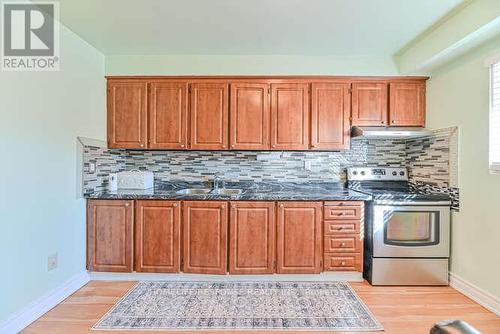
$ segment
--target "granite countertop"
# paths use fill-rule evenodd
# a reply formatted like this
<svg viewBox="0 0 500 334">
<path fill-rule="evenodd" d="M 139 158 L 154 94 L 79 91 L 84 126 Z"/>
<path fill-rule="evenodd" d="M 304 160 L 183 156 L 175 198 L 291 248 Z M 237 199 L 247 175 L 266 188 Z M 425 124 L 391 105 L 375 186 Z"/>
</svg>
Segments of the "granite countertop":
<svg viewBox="0 0 500 334">
<path fill-rule="evenodd" d="M 202 194 L 182 194 L 176 193 L 180 190 L 188 188 L 211 188 L 208 185 L 200 182 L 166 182 L 162 181 L 160 182 L 155 182 L 155 187 L 147 190 L 129 190 L 107 191 L 91 193 L 85 195 L 86 198 L 97 199 L 166 199 L 189 200 L 252 200 L 273 201 L 280 200 L 284 201 L 289 200 L 307 201 L 340 200 L 351 200 L 364 201 L 371 200 L 371 196 L 367 195 L 345 188 L 343 183 L 313 182 L 304 183 L 282 182 L 253 182 L 249 181 L 239 182 L 226 182 L 225 188 L 230 189 L 242 189 L 242 193 L 238 195 Z"/>
</svg>

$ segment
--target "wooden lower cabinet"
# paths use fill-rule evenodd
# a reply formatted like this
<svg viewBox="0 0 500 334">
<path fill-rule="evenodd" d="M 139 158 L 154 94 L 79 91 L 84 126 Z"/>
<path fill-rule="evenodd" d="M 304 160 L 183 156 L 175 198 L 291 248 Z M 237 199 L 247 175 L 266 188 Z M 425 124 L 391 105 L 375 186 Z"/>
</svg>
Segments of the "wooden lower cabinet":
<svg viewBox="0 0 500 334">
<path fill-rule="evenodd" d="M 232 274 L 270 274 L 275 272 L 275 206 L 274 202 L 231 202 L 230 217 L 230 231 L 229 272 Z"/>
<path fill-rule="evenodd" d="M 225 274 L 227 271 L 227 227 L 228 215 L 227 202 L 215 201 L 187 201 L 183 203 L 183 271 L 187 273 L 218 274 Z"/>
<path fill-rule="evenodd" d="M 311 274 L 323 271 L 362 271 L 363 257 L 363 202 L 308 202 L 236 201 L 232 202 L 220 201 L 119 200 L 98 200 L 90 199 L 87 208 L 87 267 L 89 271 L 171 273 L 180 272 L 206 274 L 268 274 Z"/>
<path fill-rule="evenodd" d="M 277 219 L 277 273 L 317 273 L 321 272 L 322 262 L 322 231 L 321 227 L 322 219 L 322 202 L 278 202 Z"/>
<path fill-rule="evenodd" d="M 87 269 L 91 271 L 120 272 L 132 272 L 132 266 L 133 233 L 134 211 L 134 202 L 130 200 L 89 200 L 87 207 Z"/>
<path fill-rule="evenodd" d="M 136 272 L 143 272 L 173 273 L 180 271 L 180 229 L 181 223 L 180 206 L 180 202 L 176 201 L 150 200 L 138 200 L 136 204 L 135 225 L 135 258 L 134 262 Z"/>
<path fill-rule="evenodd" d="M 364 203 L 357 201 L 348 201 L 344 202 L 325 202 L 324 211 L 323 234 L 324 232 L 324 271 L 363 271 L 363 252 L 364 230 Z"/>
</svg>

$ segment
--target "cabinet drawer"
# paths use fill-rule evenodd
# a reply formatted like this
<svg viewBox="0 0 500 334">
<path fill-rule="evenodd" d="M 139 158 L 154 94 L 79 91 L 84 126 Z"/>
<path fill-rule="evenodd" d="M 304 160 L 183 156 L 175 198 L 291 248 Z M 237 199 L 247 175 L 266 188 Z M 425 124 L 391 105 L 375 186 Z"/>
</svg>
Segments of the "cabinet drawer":
<svg viewBox="0 0 500 334">
<path fill-rule="evenodd" d="M 335 219 L 361 219 L 361 206 L 354 206 L 334 205 L 329 206 L 324 206 L 324 220 Z"/>
<path fill-rule="evenodd" d="M 362 248 L 362 244 L 359 235 L 351 234 L 353 235 L 324 236 L 324 253 L 331 252 L 361 252 Z"/>
<path fill-rule="evenodd" d="M 345 254 L 341 253 L 331 254 L 326 253 L 324 256 L 324 271 L 357 271 L 362 272 L 362 256 L 360 253 L 356 254 Z"/>
<path fill-rule="evenodd" d="M 335 235 L 342 234 L 351 233 L 360 234 L 360 228 L 361 222 L 358 220 L 334 220 L 330 221 L 324 221 L 324 235 Z"/>
</svg>

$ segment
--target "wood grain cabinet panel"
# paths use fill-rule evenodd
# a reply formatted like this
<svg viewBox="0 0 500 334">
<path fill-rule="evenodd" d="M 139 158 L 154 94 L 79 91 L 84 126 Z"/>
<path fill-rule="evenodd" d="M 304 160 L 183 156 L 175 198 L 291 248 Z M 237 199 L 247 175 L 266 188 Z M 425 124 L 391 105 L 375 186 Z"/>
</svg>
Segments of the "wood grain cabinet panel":
<svg viewBox="0 0 500 334">
<path fill-rule="evenodd" d="M 345 235 L 324 236 L 324 252 L 330 253 L 331 252 L 342 252 L 357 253 L 361 251 L 361 244 L 362 240 L 360 234 L 343 234 Z"/>
<path fill-rule="evenodd" d="M 271 149 L 276 150 L 307 150 L 309 146 L 309 84 L 303 83 L 281 83 L 271 85 Z"/>
<path fill-rule="evenodd" d="M 350 95 L 349 93 L 350 83 L 313 83 L 311 90 L 311 103 L 312 107 L 311 114 L 311 149 L 330 150 L 348 149 L 350 142 Z"/>
<path fill-rule="evenodd" d="M 361 253 L 336 253 L 334 254 L 325 254 L 324 267 L 325 271 L 352 271 L 363 272 L 363 259 Z"/>
<path fill-rule="evenodd" d="M 231 149 L 254 150 L 264 150 L 269 149 L 270 123 L 269 98 L 269 85 L 260 83 L 231 83 L 230 114 L 230 135 Z"/>
<path fill-rule="evenodd" d="M 132 272 L 133 227 L 134 219 L 134 202 L 126 200 L 89 200 L 87 207 L 87 269 L 91 271 L 120 272 Z"/>
<path fill-rule="evenodd" d="M 107 88 L 107 126 L 108 148 L 139 149 L 146 148 L 147 144 L 147 81 L 108 81 Z"/>
<path fill-rule="evenodd" d="M 319 273 L 321 269 L 322 249 L 321 245 L 322 241 L 321 217 L 322 203 L 318 202 L 278 202 L 277 219 L 277 273 Z"/>
<path fill-rule="evenodd" d="M 187 273 L 218 274 L 225 274 L 227 271 L 227 229 L 228 211 L 226 202 L 214 201 L 185 201 L 183 205 L 183 271 Z"/>
<path fill-rule="evenodd" d="M 159 81 L 150 83 L 149 102 L 149 130 L 148 134 L 149 140 L 149 148 L 154 149 L 187 149 L 187 105 L 188 85 L 184 82 Z"/>
<path fill-rule="evenodd" d="M 135 270 L 139 272 L 180 272 L 180 202 L 174 201 L 146 200 L 140 200 L 136 202 L 135 229 Z"/>
<path fill-rule="evenodd" d="M 230 229 L 229 272 L 233 274 L 267 274 L 274 273 L 275 255 L 275 207 L 274 202 L 231 202 L 230 217 Z"/>
<path fill-rule="evenodd" d="M 391 126 L 425 126 L 425 82 L 409 83 L 394 83 L 390 83 L 390 112 L 389 114 Z"/>
<path fill-rule="evenodd" d="M 192 83 L 190 86 L 190 148 L 204 150 L 223 150 L 228 149 L 228 135 L 229 129 L 228 125 L 229 113 L 228 103 L 229 87 L 228 83 Z"/>
<path fill-rule="evenodd" d="M 365 126 L 388 126 L 388 86 L 387 82 L 376 82 L 361 82 L 352 84 L 352 125 Z"/>
</svg>

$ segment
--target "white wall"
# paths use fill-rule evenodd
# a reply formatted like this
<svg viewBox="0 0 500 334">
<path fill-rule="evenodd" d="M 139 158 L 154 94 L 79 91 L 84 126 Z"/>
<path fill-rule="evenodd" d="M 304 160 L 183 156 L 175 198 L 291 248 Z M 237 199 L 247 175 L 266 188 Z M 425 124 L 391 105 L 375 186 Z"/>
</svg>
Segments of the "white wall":
<svg viewBox="0 0 500 334">
<path fill-rule="evenodd" d="M 105 139 L 105 88 L 103 55 L 67 29 L 61 26 L 61 68 L 59 72 L 0 72 L 0 187 L 0 261 L 2 268 L 0 279 L 0 322 L 32 301 L 71 278 L 85 269 L 85 201 L 76 197 L 76 136 L 82 136 Z M 55 252 L 59 253 L 59 265 L 57 269 L 47 272 L 47 257 Z"/>
<path fill-rule="evenodd" d="M 433 73 L 427 85 L 427 123 L 430 128 L 439 128 L 458 125 L 460 130 L 459 163 L 460 212 L 453 215 L 452 234 L 451 272 L 495 296 L 500 299 L 500 248 L 499 244 L 500 228 L 500 175 L 491 175 L 488 170 L 489 96 L 489 70 L 484 64 L 485 60 L 493 54 L 500 54 L 500 40 L 496 39 Z"/>
</svg>

